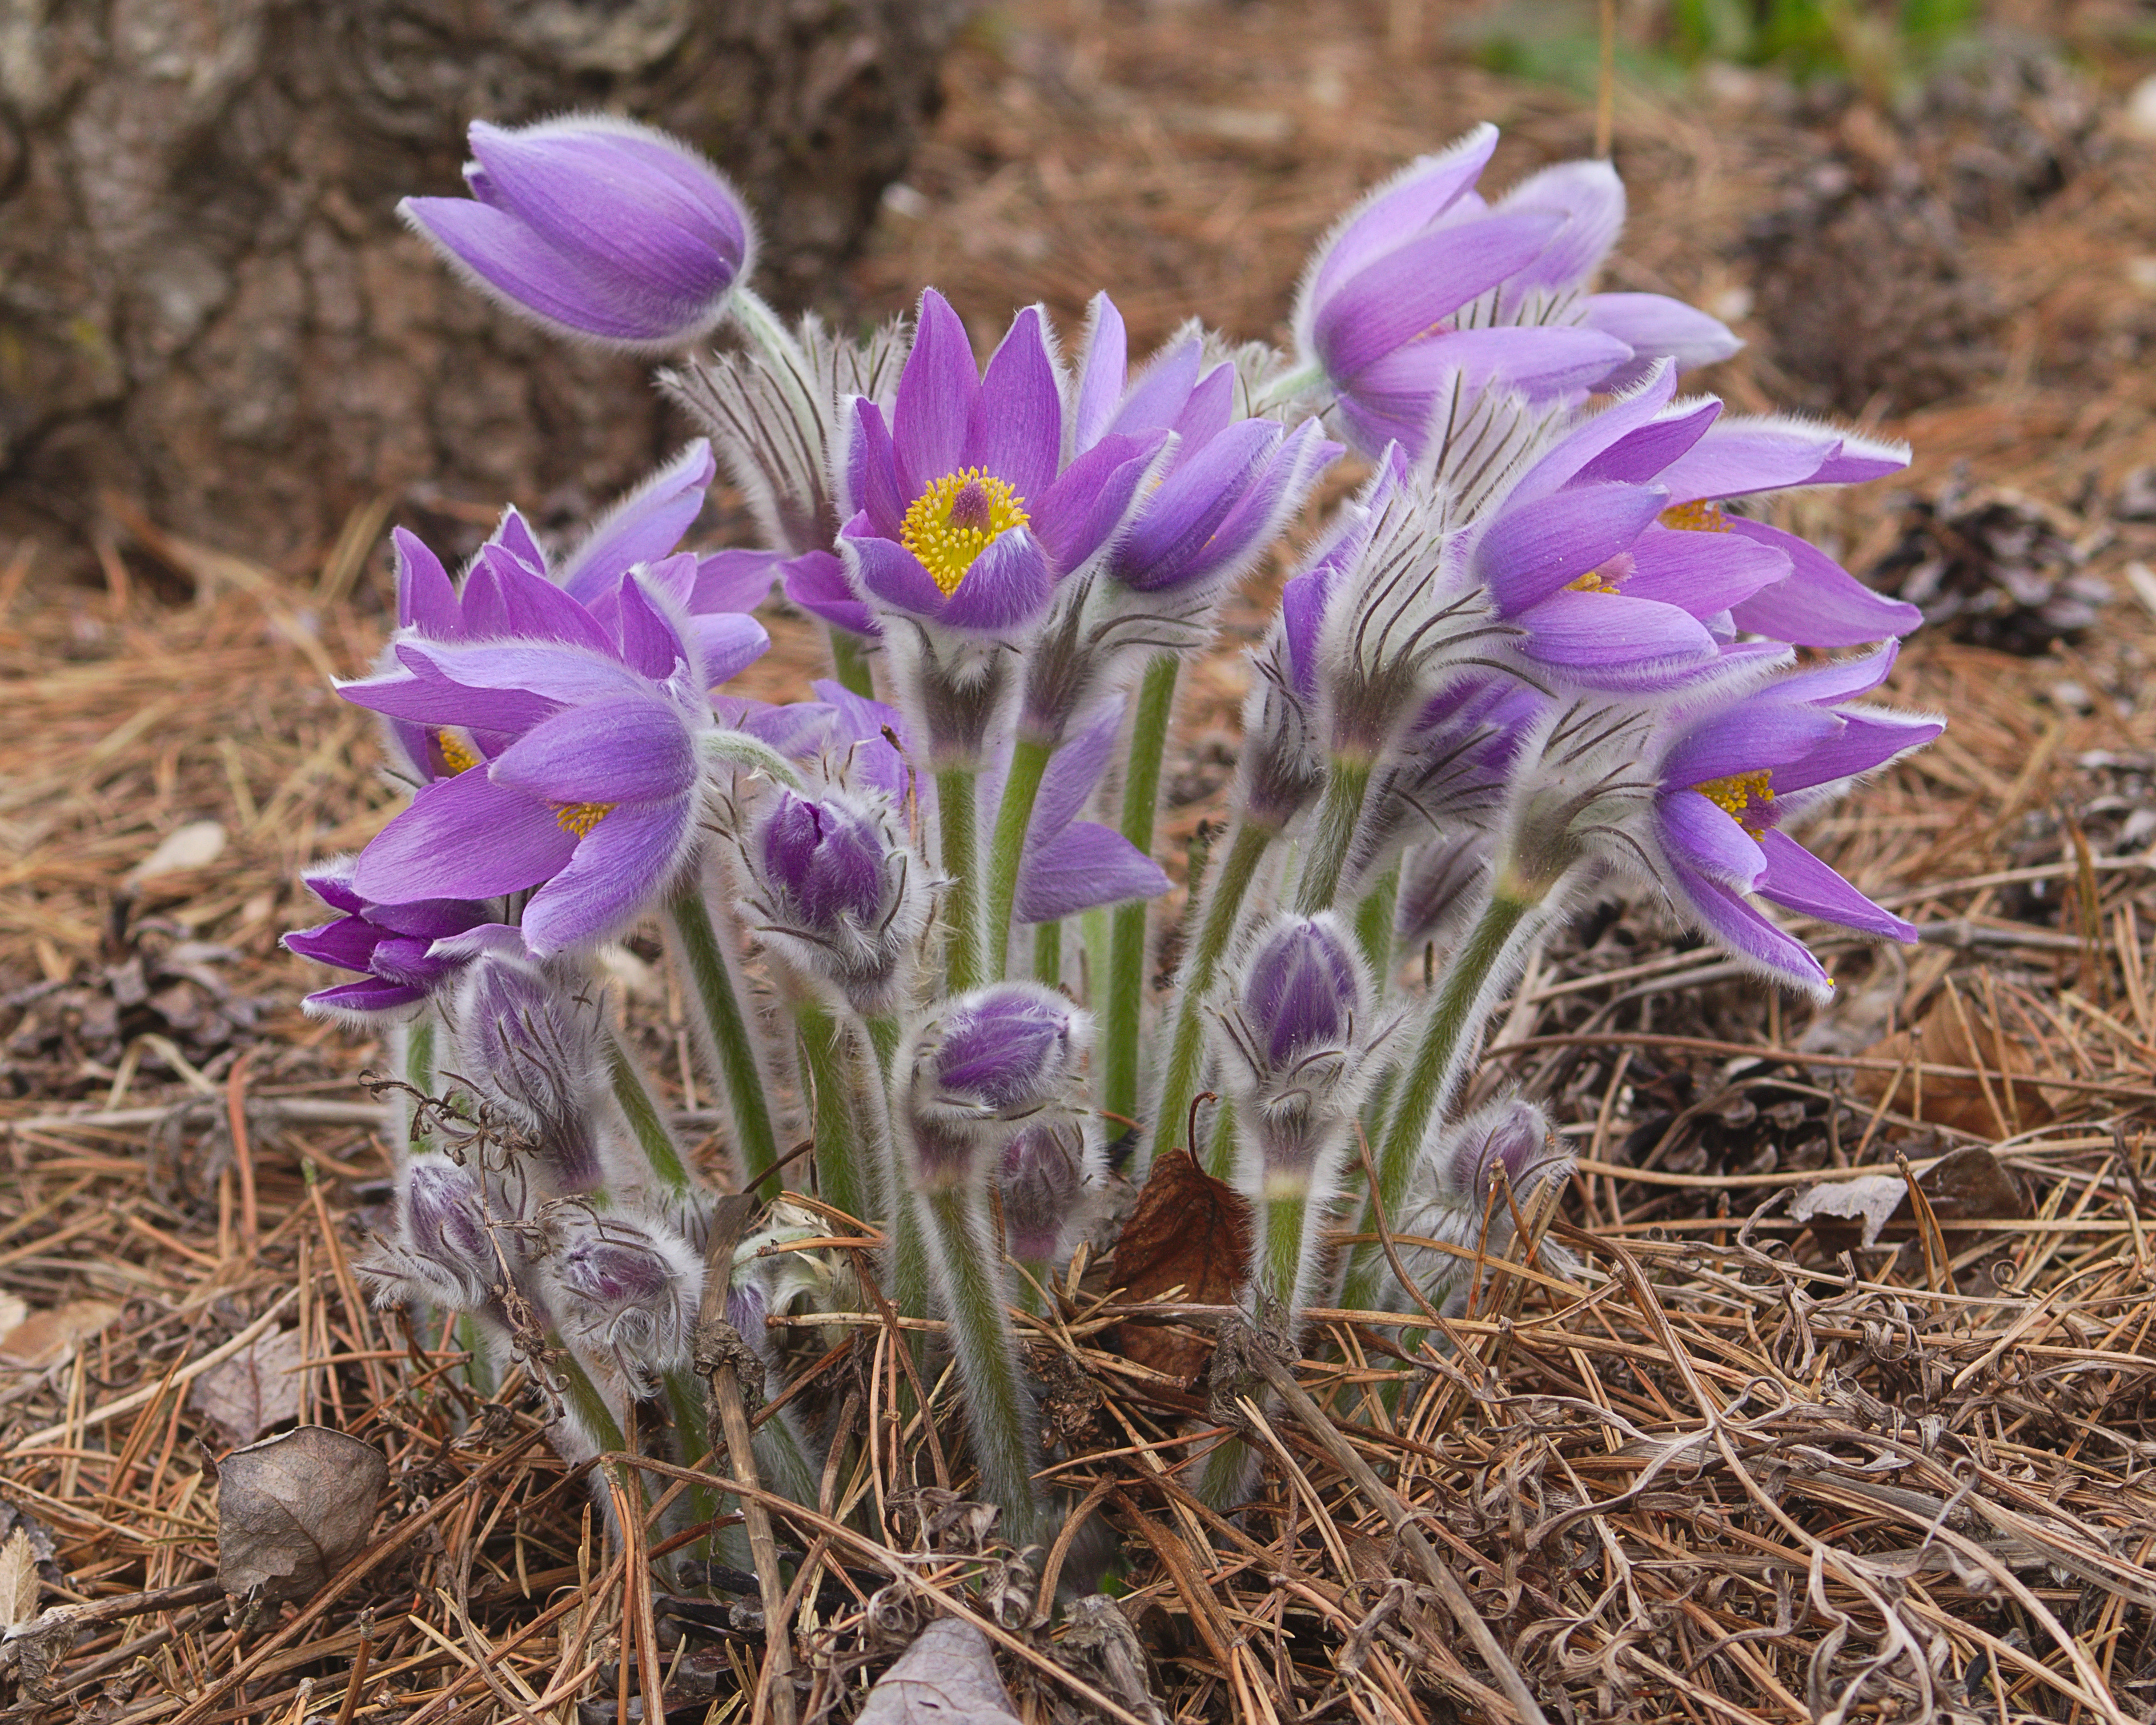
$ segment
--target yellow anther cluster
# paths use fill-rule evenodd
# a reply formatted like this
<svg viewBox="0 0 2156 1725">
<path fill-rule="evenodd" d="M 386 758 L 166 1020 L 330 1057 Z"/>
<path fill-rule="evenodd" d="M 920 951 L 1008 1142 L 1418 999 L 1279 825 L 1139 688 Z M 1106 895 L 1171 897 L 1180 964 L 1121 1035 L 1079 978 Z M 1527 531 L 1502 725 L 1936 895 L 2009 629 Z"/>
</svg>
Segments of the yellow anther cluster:
<svg viewBox="0 0 2156 1725">
<path fill-rule="evenodd" d="M 455 733 L 447 730 L 436 730 L 431 735 L 446 776 L 455 776 L 481 764 L 481 758 L 475 750 Z"/>
<path fill-rule="evenodd" d="M 1756 809 L 1762 811 L 1774 800 L 1769 769 L 1732 775 L 1697 784 L 1691 788 L 1737 819 L 1747 832 L 1757 836 L 1764 821 L 1747 820 L 1747 814 Z"/>
<path fill-rule="evenodd" d="M 556 805 L 556 819 L 561 829 L 581 838 L 587 836 L 600 820 L 619 805 L 600 803 L 581 803 Z"/>
<path fill-rule="evenodd" d="M 1661 526 L 1673 530 L 1716 532 L 1727 532 L 1731 531 L 1722 509 L 1718 503 L 1708 501 L 1696 501 L 1674 505 L 1661 511 L 1657 518 Z"/>
<path fill-rule="evenodd" d="M 1567 583 L 1565 590 L 1569 591 L 1616 595 L 1621 591 L 1619 583 L 1599 568 L 1592 570 Z"/>
<path fill-rule="evenodd" d="M 1005 481 L 969 467 L 937 480 L 909 506 L 901 526 L 901 541 L 924 566 L 946 597 L 954 593 L 976 559 L 1002 533 L 1029 522 L 1024 501 Z"/>
</svg>

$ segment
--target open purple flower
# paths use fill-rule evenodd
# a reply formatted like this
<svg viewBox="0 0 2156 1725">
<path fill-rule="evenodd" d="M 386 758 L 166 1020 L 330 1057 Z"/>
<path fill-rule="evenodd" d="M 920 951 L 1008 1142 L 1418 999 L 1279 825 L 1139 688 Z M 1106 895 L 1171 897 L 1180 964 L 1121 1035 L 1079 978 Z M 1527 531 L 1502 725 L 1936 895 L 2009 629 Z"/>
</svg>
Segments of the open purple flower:
<svg viewBox="0 0 2156 1725">
<path fill-rule="evenodd" d="M 511 311 L 556 333 L 641 352 L 678 347 L 713 327 L 724 315 L 733 285 L 748 272 L 754 233 L 738 194 L 698 151 L 660 131 L 613 116 L 586 114 L 510 130 L 475 121 L 468 132 L 474 158 L 464 169 L 472 199 L 406 198 L 398 213 L 475 286 Z"/>
<path fill-rule="evenodd" d="M 1720 703 L 1703 716 L 1679 725 L 1661 751 L 1649 836 L 1661 884 L 1683 914 L 1741 959 L 1823 998 L 1832 983 L 1811 952 L 1762 915 L 1747 896 L 1755 895 L 1789 910 L 1881 937 L 1912 942 L 1913 926 L 1872 903 L 1784 830 L 1784 825 L 1829 801 L 1852 780 L 1933 739 L 1944 726 L 1924 717 L 1849 704 L 1881 685 L 1898 650 L 1891 646 L 1864 658 L 1799 671 Z"/>
<path fill-rule="evenodd" d="M 501 920 L 503 907 L 466 900 L 438 899 L 395 904 L 371 903 L 354 889 L 352 865 L 338 861 L 324 865 L 305 877 L 305 884 L 340 916 L 326 924 L 285 934 L 282 943 L 297 956 L 360 974 L 362 978 L 308 995 L 303 1004 L 309 1013 L 339 1016 L 403 1014 L 454 979 L 463 961 L 432 953 L 435 942 Z"/>
<path fill-rule="evenodd" d="M 932 289 L 923 295 L 914 340 L 889 418 L 870 399 L 856 398 L 844 473 L 847 501 L 855 510 L 838 542 L 857 594 L 874 614 L 905 617 L 966 636 L 1005 638 L 1021 633 L 1045 613 L 1056 580 L 1101 550 L 1124 521 L 1163 437 L 1107 435 L 1065 467 L 1061 388 L 1038 307 L 1022 311 L 983 373 L 978 371 L 963 323 L 944 299 Z"/>
<path fill-rule="evenodd" d="M 526 943 L 537 957 L 608 936 L 632 921 L 678 877 L 695 848 L 700 737 L 713 726 L 703 661 L 685 619 L 654 595 L 644 576 L 621 582 L 613 633 L 558 589 L 538 583 L 557 603 L 549 616 L 560 632 L 455 645 L 409 639 L 394 648 L 398 670 L 343 687 L 346 698 L 393 718 L 486 738 L 486 761 L 429 785 L 359 855 L 353 889 L 370 901 L 399 903 L 429 898 L 482 899 L 536 888 L 520 919 Z"/>
</svg>

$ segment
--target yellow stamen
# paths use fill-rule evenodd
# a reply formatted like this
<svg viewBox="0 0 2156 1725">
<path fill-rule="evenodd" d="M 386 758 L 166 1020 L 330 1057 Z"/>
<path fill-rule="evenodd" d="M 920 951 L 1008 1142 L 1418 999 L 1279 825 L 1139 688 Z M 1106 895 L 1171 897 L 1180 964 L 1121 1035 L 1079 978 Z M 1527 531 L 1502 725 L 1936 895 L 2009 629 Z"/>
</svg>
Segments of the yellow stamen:
<svg viewBox="0 0 2156 1725">
<path fill-rule="evenodd" d="M 936 480 L 907 509 L 901 528 L 901 541 L 924 566 L 946 597 L 954 593 L 976 559 L 1004 532 L 1029 523 L 1024 501 L 1004 480 L 969 467 Z"/>
<path fill-rule="evenodd" d="M 1707 501 L 1696 501 L 1671 506 L 1660 512 L 1657 520 L 1665 527 L 1676 530 L 1713 532 L 1727 532 L 1732 531 L 1719 503 Z"/>
<path fill-rule="evenodd" d="M 556 805 L 557 822 L 561 829 L 581 838 L 587 836 L 598 824 L 618 805 L 601 803 L 581 803 Z"/>
<path fill-rule="evenodd" d="M 429 733 L 438 759 L 436 763 L 442 777 L 455 776 L 481 764 L 481 758 L 475 748 L 454 732 L 445 729 L 437 729 Z"/>
<path fill-rule="evenodd" d="M 1592 570 L 1568 583 L 1563 590 L 1614 595 L 1621 592 L 1618 583 L 1601 569 Z"/>
<path fill-rule="evenodd" d="M 1764 825 L 1763 809 L 1775 800 L 1769 769 L 1760 770 L 1724 777 L 1695 785 L 1692 788 L 1731 815 L 1751 835 L 1757 838 Z M 1757 824 L 1745 817 L 1756 809 L 1763 813 Z"/>
</svg>

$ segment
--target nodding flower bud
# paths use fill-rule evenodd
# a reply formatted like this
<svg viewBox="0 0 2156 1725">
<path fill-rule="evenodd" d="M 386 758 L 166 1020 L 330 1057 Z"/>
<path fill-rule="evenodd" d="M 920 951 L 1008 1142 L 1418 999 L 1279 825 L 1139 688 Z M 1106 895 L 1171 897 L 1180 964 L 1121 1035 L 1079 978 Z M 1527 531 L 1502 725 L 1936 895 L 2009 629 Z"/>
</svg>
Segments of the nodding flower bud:
<svg viewBox="0 0 2156 1725">
<path fill-rule="evenodd" d="M 583 115 L 511 130 L 475 121 L 468 136 L 475 159 L 464 170 L 472 198 L 407 198 L 398 212 L 474 285 L 507 309 L 554 332 L 635 352 L 674 349 L 712 328 L 725 313 L 735 283 L 748 271 L 753 248 L 752 228 L 737 193 L 698 151 L 662 132 L 613 116 Z"/>
<path fill-rule="evenodd" d="M 1396 1232 L 1472 1251 L 1502 1253 L 1513 1238 L 1513 1212 L 1538 1185 L 1568 1177 L 1573 1160 L 1541 1109 L 1515 1096 L 1491 1103 L 1432 1138 L 1417 1169 Z M 1435 1301 L 1449 1297 L 1455 1311 L 1465 1300 L 1466 1260 L 1424 1247 L 1406 1250 L 1406 1266 Z"/>
<path fill-rule="evenodd" d="M 440 1155 L 414 1157 L 404 1169 L 398 1199 L 399 1226 L 396 1240 L 377 1240 L 374 1251 L 357 1268 L 384 1304 L 417 1297 L 455 1312 L 470 1312 L 487 1306 L 507 1271 L 492 1242 L 481 1182 L 471 1169 Z"/>
<path fill-rule="evenodd" d="M 872 1016 L 889 1010 L 908 984 L 908 963 L 926 919 L 927 896 L 922 872 L 880 798 L 834 791 L 814 798 L 782 790 L 747 839 L 743 851 L 763 935 L 803 974 L 829 982 L 855 1010 Z"/>
<path fill-rule="evenodd" d="M 529 1136 L 546 1197 L 588 1190 L 603 1179 L 593 1099 L 605 1082 L 597 1004 L 572 998 L 541 966 L 495 952 L 474 961 L 462 978 L 449 1016 L 460 1076 Z"/>
<path fill-rule="evenodd" d="M 1009 1255 L 1029 1266 L 1042 1266 L 1060 1260 L 1085 1221 L 1090 1199 L 1105 1173 L 1105 1155 L 1097 1129 L 1091 1118 L 1036 1121 L 1020 1130 L 1004 1146 L 995 1177 Z"/>
<path fill-rule="evenodd" d="M 915 1178 L 925 1189 L 953 1186 L 989 1170 L 978 1153 L 1001 1147 L 1019 1122 L 1064 1106 L 1088 1040 L 1090 1019 L 1060 993 L 1040 983 L 1009 982 L 971 991 L 947 1003 L 940 1015 L 917 1028 L 909 1043 L 901 1046 L 894 1069 L 906 1086 L 905 1111 L 915 1153 Z"/>
<path fill-rule="evenodd" d="M 1371 1021 L 1372 992 L 1365 965 L 1337 917 L 1325 913 L 1312 917 L 1279 914 L 1260 927 L 1231 975 L 1228 1005 L 1219 1019 L 1224 1084 L 1241 1111 L 1268 1179 L 1306 1177 L 1360 1101 L 1369 1063 L 1363 1058 L 1380 1034 Z"/>
<path fill-rule="evenodd" d="M 648 1222 L 634 1223 L 584 1212 L 568 1212 L 552 1220 L 538 1265 L 547 1312 L 565 1339 L 591 1352 L 607 1351 L 636 1396 L 653 1394 L 665 1373 L 685 1363 L 702 1291 L 702 1258 L 684 1239 Z"/>
</svg>

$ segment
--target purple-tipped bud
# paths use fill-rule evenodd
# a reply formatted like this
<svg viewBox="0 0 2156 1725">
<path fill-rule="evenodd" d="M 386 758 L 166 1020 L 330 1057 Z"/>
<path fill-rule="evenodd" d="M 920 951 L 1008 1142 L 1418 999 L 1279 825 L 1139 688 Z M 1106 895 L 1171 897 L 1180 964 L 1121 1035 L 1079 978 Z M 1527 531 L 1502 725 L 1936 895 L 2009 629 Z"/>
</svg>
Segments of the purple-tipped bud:
<svg viewBox="0 0 2156 1725">
<path fill-rule="evenodd" d="M 436 1154 L 413 1158 L 404 1170 L 398 1202 L 400 1221 L 398 1240 L 377 1241 L 375 1251 L 357 1267 L 380 1298 L 388 1302 L 418 1298 L 455 1312 L 477 1311 L 491 1302 L 494 1287 L 506 1276 L 491 1235 L 480 1181 L 470 1169 Z"/>
<path fill-rule="evenodd" d="M 469 965 L 449 1014 L 459 1076 L 506 1114 L 531 1138 L 550 1195 L 590 1189 L 603 1179 L 592 1099 L 605 1076 L 596 1004 L 572 998 L 541 966 L 499 953 L 489 953 Z"/>
<path fill-rule="evenodd" d="M 920 1026 L 898 1054 L 895 1071 L 906 1076 L 906 1121 L 914 1154 L 916 1179 L 925 1188 L 952 1186 L 991 1171 L 984 1155 L 1002 1147 L 1019 1122 L 1054 1111 L 1060 1120 L 1088 1039 L 1090 1019 L 1060 994 L 1040 984 L 1013 982 L 974 990 L 947 1004 L 939 1017 Z"/>
<path fill-rule="evenodd" d="M 1060 1260 L 1085 1219 L 1090 1192 L 1099 1182 L 1102 1157 L 1097 1133 L 1088 1129 L 1088 1122 L 1073 1119 L 1034 1122 L 1015 1134 L 1004 1147 L 996 1174 L 1007 1250 L 1011 1257 L 1028 1265 L 1045 1265 Z"/>
<path fill-rule="evenodd" d="M 511 311 L 554 332 L 634 351 L 675 349 L 713 327 L 724 314 L 733 285 L 747 273 L 753 249 L 752 228 L 738 194 L 698 151 L 664 133 L 614 116 L 581 115 L 511 130 L 475 121 L 468 136 L 475 159 L 465 170 L 472 199 L 410 198 L 400 203 L 400 214 L 475 285 Z"/>
<path fill-rule="evenodd" d="M 743 847 L 762 932 L 799 971 L 829 981 L 855 1009 L 871 1015 L 888 1010 L 906 984 L 909 958 L 927 916 L 926 891 L 921 870 L 881 799 L 835 792 L 815 798 L 780 792 Z"/>
<path fill-rule="evenodd" d="M 1265 1064 L 1276 1072 L 1292 1068 L 1308 1056 L 1338 1050 L 1352 1037 L 1357 1018 L 1367 1010 L 1368 993 L 1360 960 L 1334 917 L 1324 916 L 1280 918 L 1258 941 L 1244 968 L 1239 1003 Z"/>
<path fill-rule="evenodd" d="M 1513 1213 L 1539 1185 L 1568 1176 L 1573 1160 L 1538 1107 L 1515 1097 L 1490 1104 L 1430 1141 L 1394 1231 L 1405 1237 L 1437 1241 L 1456 1249 L 1450 1253 L 1426 1246 L 1403 1247 L 1404 1264 L 1432 1300 L 1455 1315 L 1465 1303 L 1473 1253 L 1502 1253 L 1513 1239 Z"/>
<path fill-rule="evenodd" d="M 703 1268 L 701 1257 L 683 1239 L 648 1223 L 636 1224 L 586 1213 L 556 1224 L 540 1264 L 547 1309 L 565 1339 L 589 1349 L 606 1349 L 636 1395 L 649 1395 L 667 1372 L 685 1363 L 701 1292 Z"/>
</svg>

